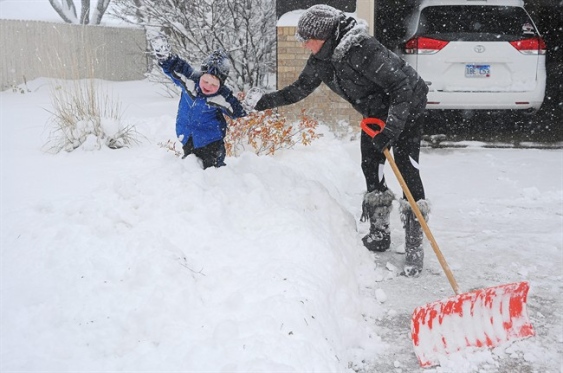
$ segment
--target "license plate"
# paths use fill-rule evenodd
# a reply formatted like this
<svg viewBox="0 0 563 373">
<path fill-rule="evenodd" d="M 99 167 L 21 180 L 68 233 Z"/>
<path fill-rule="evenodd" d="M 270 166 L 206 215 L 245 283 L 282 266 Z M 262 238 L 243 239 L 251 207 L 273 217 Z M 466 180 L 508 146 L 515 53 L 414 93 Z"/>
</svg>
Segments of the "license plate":
<svg viewBox="0 0 563 373">
<path fill-rule="evenodd" d="M 487 78 L 491 76 L 491 70 L 490 65 L 474 64 L 467 64 L 465 67 L 465 77 L 472 78 Z"/>
</svg>

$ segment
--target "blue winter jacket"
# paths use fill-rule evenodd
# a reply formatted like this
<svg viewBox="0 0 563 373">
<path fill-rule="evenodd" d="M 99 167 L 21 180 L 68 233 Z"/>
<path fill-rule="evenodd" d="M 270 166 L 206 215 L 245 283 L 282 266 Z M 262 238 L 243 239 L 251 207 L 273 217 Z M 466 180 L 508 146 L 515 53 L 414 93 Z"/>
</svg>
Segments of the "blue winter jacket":
<svg viewBox="0 0 563 373">
<path fill-rule="evenodd" d="M 173 56 L 168 59 L 159 63 L 165 74 L 170 77 L 174 83 L 182 88 L 176 121 L 176 134 L 184 146 L 191 136 L 195 148 L 201 148 L 213 142 L 225 139 L 227 124 L 223 114 L 233 118 L 243 117 L 247 114 L 238 100 L 229 88 L 222 84 L 217 94 L 206 96 L 200 91 L 199 80 L 203 73 L 194 69 L 191 65 L 177 56 Z"/>
</svg>

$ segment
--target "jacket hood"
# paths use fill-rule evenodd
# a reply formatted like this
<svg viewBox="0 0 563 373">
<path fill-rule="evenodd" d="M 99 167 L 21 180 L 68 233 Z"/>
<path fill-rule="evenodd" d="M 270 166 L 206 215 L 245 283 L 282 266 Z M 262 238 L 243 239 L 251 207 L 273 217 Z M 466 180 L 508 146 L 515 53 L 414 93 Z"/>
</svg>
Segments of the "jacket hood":
<svg viewBox="0 0 563 373">
<path fill-rule="evenodd" d="M 355 45 L 359 44 L 363 41 L 370 38 L 368 26 L 364 21 L 356 21 L 353 17 L 348 17 L 345 21 L 340 23 L 339 31 L 337 29 L 337 39 L 336 37 L 337 44 L 332 55 L 332 59 L 336 61 L 341 61 L 350 48 Z"/>
<path fill-rule="evenodd" d="M 327 60 L 331 59 L 335 61 L 341 61 L 343 58 L 351 47 L 371 37 L 369 31 L 367 24 L 363 21 L 357 21 L 353 18 L 342 14 L 341 18 L 333 36 L 326 41 L 321 49 L 314 57 L 320 60 Z"/>
</svg>

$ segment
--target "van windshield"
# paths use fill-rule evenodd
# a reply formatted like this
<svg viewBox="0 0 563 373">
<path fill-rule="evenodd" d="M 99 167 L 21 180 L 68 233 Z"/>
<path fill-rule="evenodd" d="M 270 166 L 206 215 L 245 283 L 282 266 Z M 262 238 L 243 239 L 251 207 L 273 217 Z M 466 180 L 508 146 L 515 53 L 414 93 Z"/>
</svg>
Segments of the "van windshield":
<svg viewBox="0 0 563 373">
<path fill-rule="evenodd" d="M 507 6 L 465 6 L 432 6 L 424 8 L 421 13 L 417 30 L 417 36 L 429 36 L 448 41 L 458 40 L 463 41 L 513 41 L 532 37 L 538 35 L 537 31 L 525 10 L 519 7 Z"/>
</svg>

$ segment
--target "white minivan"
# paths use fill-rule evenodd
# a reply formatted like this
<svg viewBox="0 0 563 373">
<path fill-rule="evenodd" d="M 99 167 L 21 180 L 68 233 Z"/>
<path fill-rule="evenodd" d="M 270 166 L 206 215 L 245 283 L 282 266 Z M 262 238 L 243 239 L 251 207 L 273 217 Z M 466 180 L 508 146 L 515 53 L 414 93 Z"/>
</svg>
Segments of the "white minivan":
<svg viewBox="0 0 563 373">
<path fill-rule="evenodd" d="M 522 0 L 422 0 L 410 22 L 407 40 L 402 47 L 402 57 L 417 70 L 429 86 L 427 109 L 482 110 L 523 110 L 534 112 L 540 108 L 544 99 L 546 82 L 545 54 L 546 46 L 533 21 L 525 9 Z"/>
</svg>

